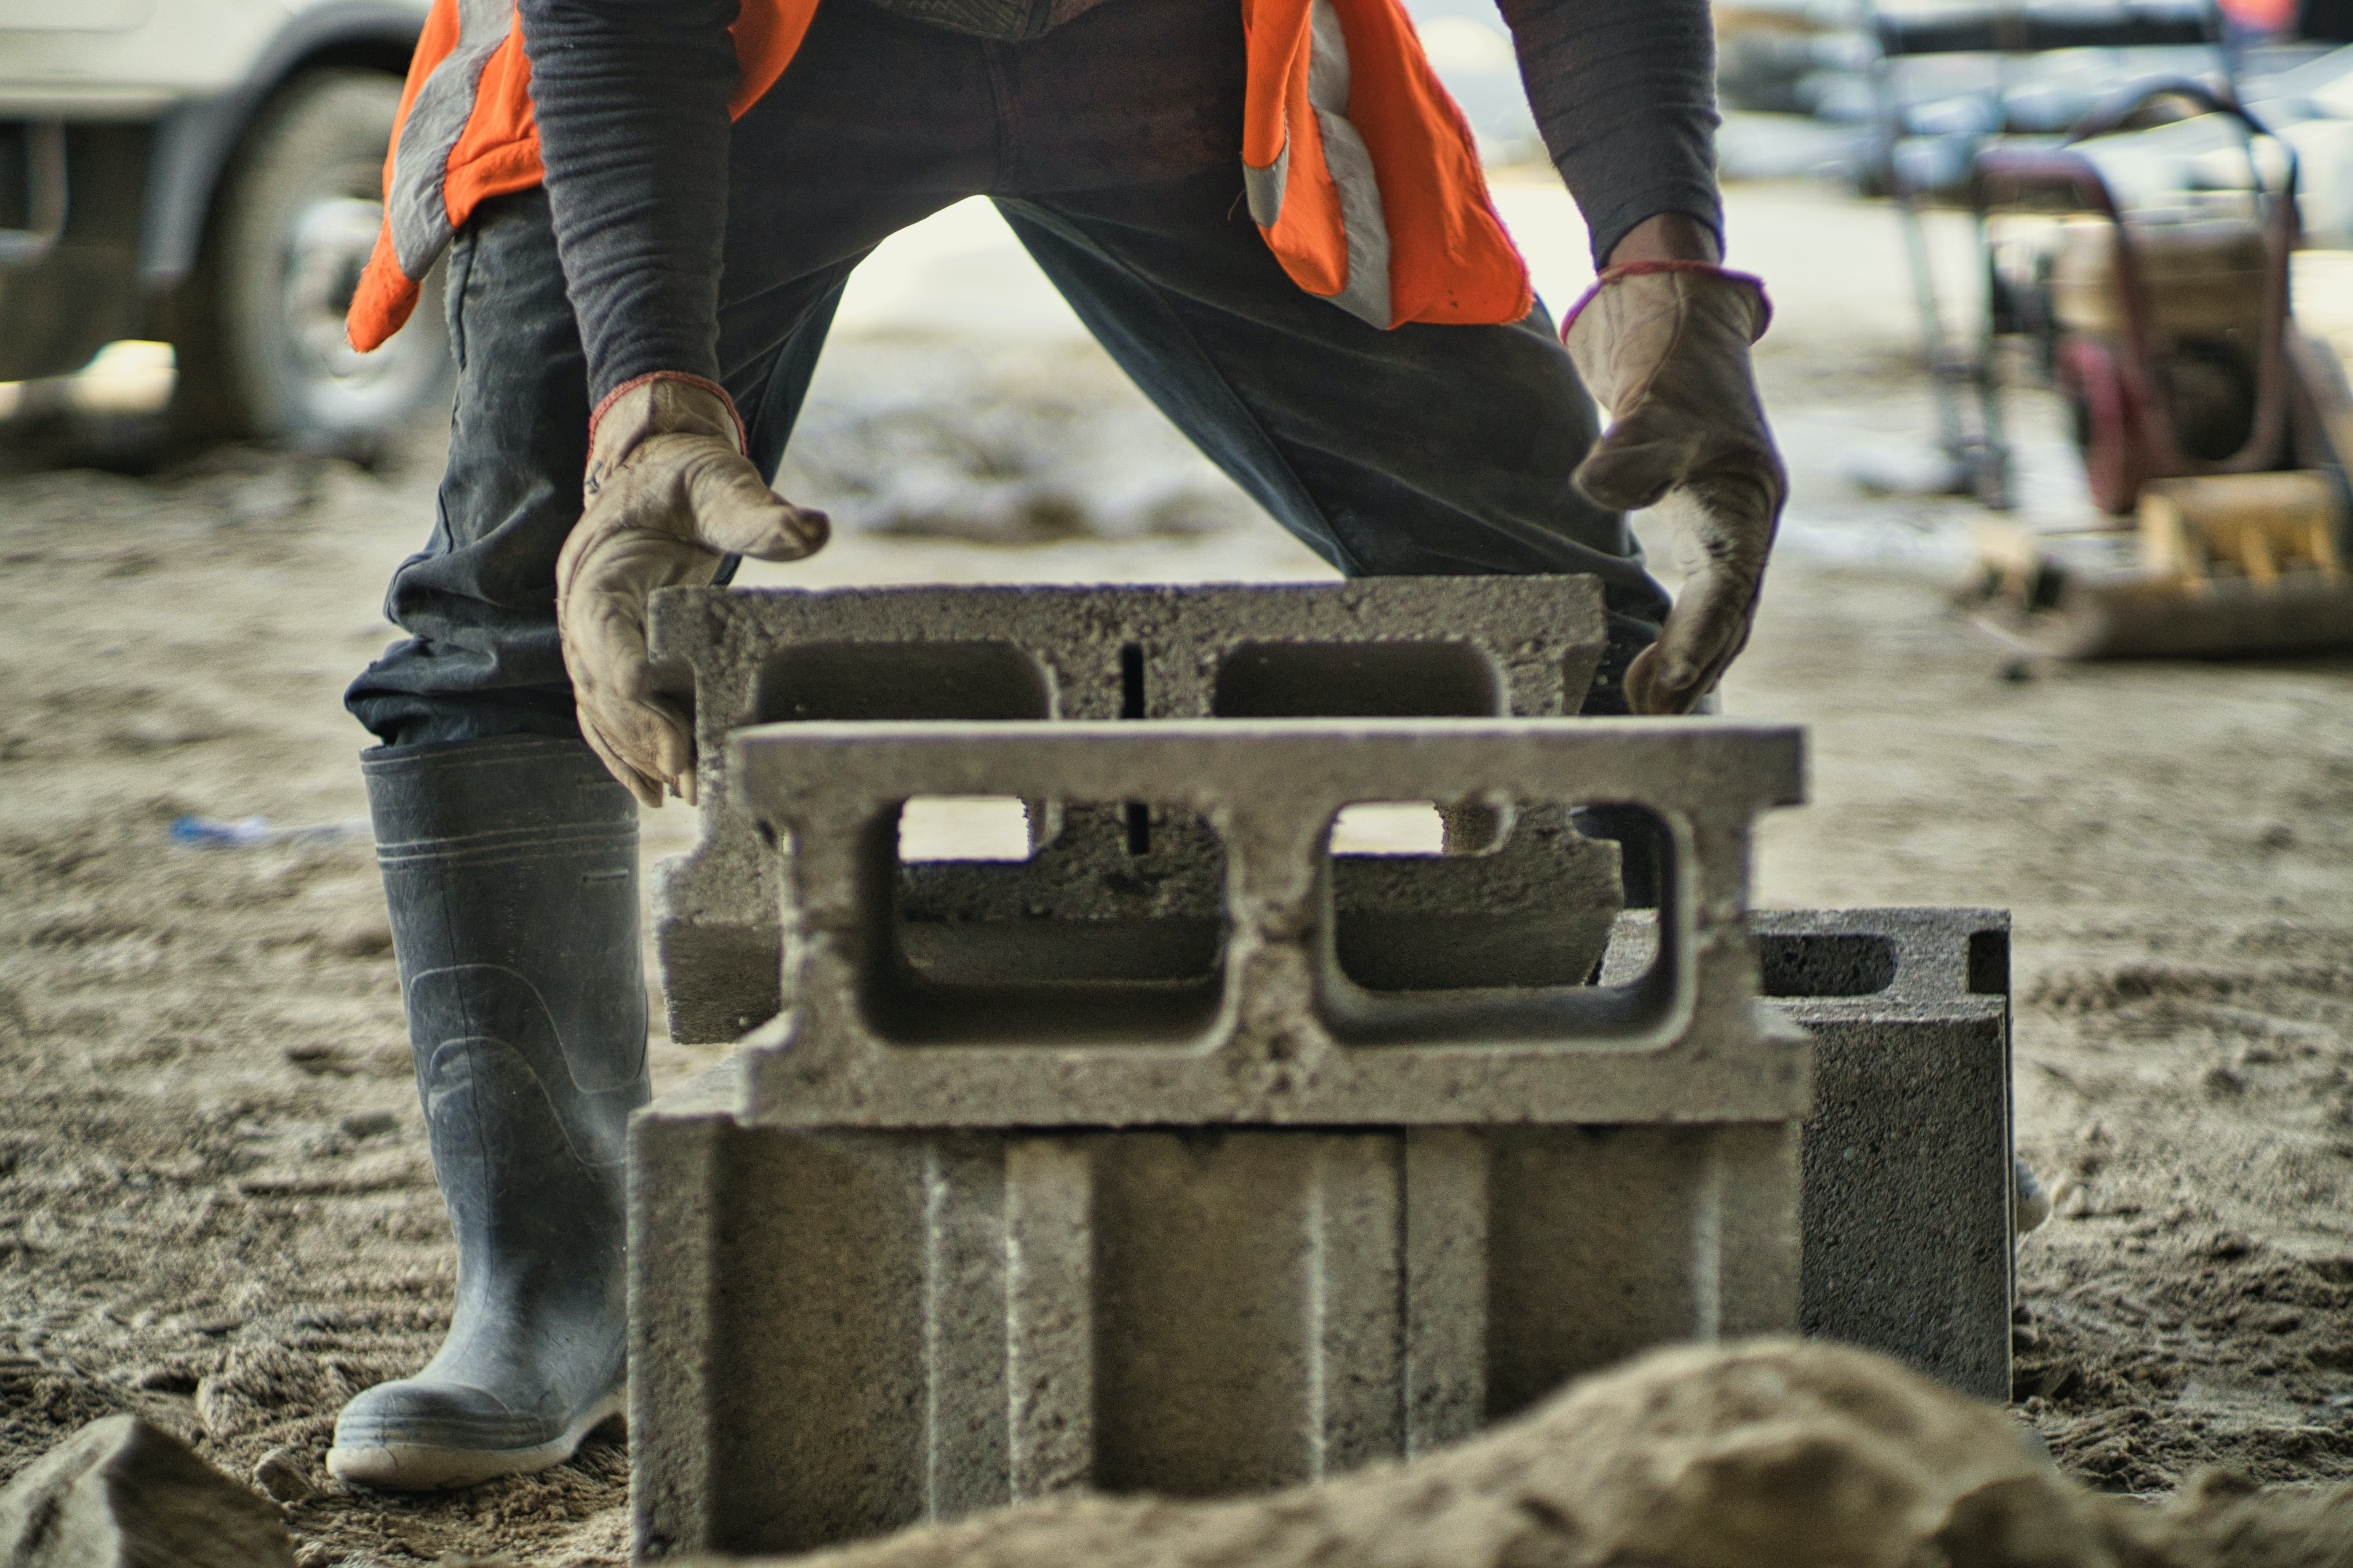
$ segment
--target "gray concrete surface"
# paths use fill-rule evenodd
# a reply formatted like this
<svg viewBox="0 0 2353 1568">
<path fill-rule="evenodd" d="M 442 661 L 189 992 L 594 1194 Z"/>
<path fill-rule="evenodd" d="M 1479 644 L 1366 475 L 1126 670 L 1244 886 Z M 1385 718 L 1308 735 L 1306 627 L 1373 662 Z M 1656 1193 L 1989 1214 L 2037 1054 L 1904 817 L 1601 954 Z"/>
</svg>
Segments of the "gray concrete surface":
<svg viewBox="0 0 2353 1568">
<path fill-rule="evenodd" d="M 1888 1352 L 1967 1393 L 2002 1403 L 2010 1397 L 2014 1249 L 2008 912 L 1978 909 L 1894 909 L 1757 913 L 1764 992 L 1814 1037 L 1815 1106 L 1804 1130 L 1802 1323 L 1806 1332 Z"/>
<path fill-rule="evenodd" d="M 1890 1353 L 1967 1393 L 2006 1403 L 2010 1395 L 2014 1176 L 2010 1059 L 2010 918 L 2006 910 L 1965 908 L 1902 908 L 1755 912 L 1761 989 L 1779 1015 L 1802 1026 L 1814 1041 L 1814 1103 L 1804 1131 L 1802 1323 L 1806 1331 Z M 1621 917 L 1600 979 L 1617 983 L 1640 971 L 1655 945 L 1651 915 L 1638 911 Z"/>
<path fill-rule="evenodd" d="M 747 1124 L 733 1114 L 735 1083 L 722 1070 L 662 1099 L 637 1120 L 633 1159 L 631 1493 L 636 1553 L 796 1552 L 1080 1486 L 1190 1497 L 1258 1491 L 1428 1449 L 1522 1409 L 1571 1378 L 1661 1342 L 1788 1330 L 1795 1321 L 1797 1129 L 1792 1121 L 1615 1127 L 1203 1129 L 1069 1132 L 826 1130 Z"/>
<path fill-rule="evenodd" d="M 1376 578 L 1345 584 L 1116 587 L 987 587 L 746 591 L 673 588 L 655 598 L 652 646 L 681 697 L 691 689 L 704 801 L 702 839 L 688 856 L 665 864 L 657 882 L 655 921 L 676 1040 L 732 1041 L 780 1010 L 777 866 L 730 795 L 728 735 L 747 724 L 797 721 L 1281 718 L 1302 716 L 1556 716 L 1577 711 L 1604 646 L 1599 587 L 1588 577 Z M 1558 832 L 1468 870 L 1343 874 L 1341 898 L 1364 973 L 1407 965 L 1433 924 L 1413 913 L 1423 899 L 1441 916 L 1475 902 L 1507 945 L 1528 885 L 1594 883 L 1606 870 L 1595 852 L 1563 866 Z M 1083 887 L 1101 900 L 1114 871 L 1131 886 L 1198 887 L 1201 861 L 1185 862 L 1186 823 L 1152 823 L 1133 838 L 1120 805 L 1039 814 L 1039 856 L 1023 868 L 981 874 L 998 921 L 1049 900 L 1066 920 L 1118 921 L 1132 916 L 1132 899 L 1072 908 L 1057 888 Z M 1474 810 L 1451 814 L 1450 848 L 1493 847 L 1501 827 Z M 1098 927 L 1099 943 L 1117 950 L 1127 939 Z M 1528 974 L 1504 960 L 1498 984 Z M 1538 929 L 1529 940 L 1555 943 L 1566 933 Z M 1131 865 L 1131 847 L 1157 858 Z"/>
<path fill-rule="evenodd" d="M 1744 927 L 1747 845 L 1756 815 L 1799 795 L 1800 736 L 1791 729 L 1693 721 L 1240 720 L 1162 722 L 786 723 L 739 731 L 731 779 L 744 814 L 786 850 L 791 1013 L 747 1037 L 740 1058 L 746 1121 L 817 1127 L 1031 1127 L 1216 1123 L 1566 1123 L 1777 1121 L 1801 1115 L 1808 1102 L 1807 1046 L 1799 1032 L 1757 1005 L 1756 961 Z M 1336 955 L 1326 834 L 1344 805 L 1366 800 L 1628 801 L 1654 810 L 1673 844 L 1658 960 L 1624 984 L 1378 991 L 1350 977 Z M 911 797 L 977 795 L 1086 801 L 1140 800 L 1213 823 L 1226 853 L 1222 929 L 1201 967 L 1162 983 L 1069 981 L 1053 970 L 1002 972 L 987 984 L 933 979 L 908 961 L 896 912 L 898 806 Z"/>
</svg>

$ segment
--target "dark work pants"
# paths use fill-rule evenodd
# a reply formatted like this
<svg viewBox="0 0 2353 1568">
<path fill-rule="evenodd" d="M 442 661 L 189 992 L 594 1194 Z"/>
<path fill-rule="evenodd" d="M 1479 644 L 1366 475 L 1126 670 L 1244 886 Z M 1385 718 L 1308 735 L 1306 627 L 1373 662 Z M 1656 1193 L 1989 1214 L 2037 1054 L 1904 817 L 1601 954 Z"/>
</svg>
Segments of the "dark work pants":
<svg viewBox="0 0 2353 1568">
<path fill-rule="evenodd" d="M 1236 0 L 1157 0 L 1104 5 L 1031 44 L 990 43 L 902 19 L 855 0 L 826 0 L 792 68 L 734 128 L 718 357 L 764 471 L 781 461 L 844 284 L 860 260 L 890 234 L 966 196 L 986 194 L 1087 326 L 1154 402 L 1271 515 L 1347 575 L 1594 573 L 1605 581 L 1613 645 L 1587 710 L 1623 711 L 1618 677 L 1667 608 L 1622 518 L 1577 496 L 1568 479 L 1597 434 L 1596 414 L 1542 306 L 1514 325 L 1373 327 L 1293 285 L 1266 247 L 1240 199 L 1242 39 Z M 460 374 L 448 461 L 431 540 L 395 574 L 386 612 L 408 633 L 352 686 L 348 705 L 388 745 L 576 731 L 554 620 L 554 561 L 579 510 L 586 432 L 585 364 L 543 195 L 534 192 L 488 203 L 458 236 L 450 254 L 447 309 Z"/>
</svg>

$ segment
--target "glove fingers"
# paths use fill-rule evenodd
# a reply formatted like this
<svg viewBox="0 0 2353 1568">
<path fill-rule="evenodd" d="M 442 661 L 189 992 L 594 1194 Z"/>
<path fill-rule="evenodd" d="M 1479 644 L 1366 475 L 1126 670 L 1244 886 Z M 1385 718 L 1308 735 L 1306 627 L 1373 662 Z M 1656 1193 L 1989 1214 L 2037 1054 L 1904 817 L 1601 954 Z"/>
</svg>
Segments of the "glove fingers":
<svg viewBox="0 0 2353 1568">
<path fill-rule="evenodd" d="M 829 521 L 824 512 L 797 508 L 775 493 L 744 459 L 722 460 L 715 453 L 709 460 L 697 462 L 685 477 L 695 542 L 714 552 L 782 562 L 800 559 L 817 552 L 829 538 Z"/>
<path fill-rule="evenodd" d="M 642 623 L 621 600 L 574 597 L 561 606 L 564 656 L 573 680 L 584 735 L 620 782 L 648 805 L 659 807 L 665 784 L 673 784 L 693 764 L 691 740 L 682 721 L 650 690 L 650 668 Z"/>
<path fill-rule="evenodd" d="M 1619 420 L 1593 447 L 1573 475 L 1574 485 L 1596 504 L 1613 510 L 1635 510 L 1650 506 L 1689 476 L 1699 457 L 1699 440 L 1691 425 L 1656 404 L 1645 404 L 1629 417 Z"/>
<path fill-rule="evenodd" d="M 650 807 L 663 805 L 665 785 L 683 793 L 681 780 L 691 768 L 691 744 L 683 722 L 657 699 L 636 700 L 593 692 L 580 695 L 578 708 L 584 734 L 620 781 Z"/>
<path fill-rule="evenodd" d="M 1671 674 L 1664 668 L 1658 646 L 1644 649 L 1629 666 L 1622 681 L 1630 711 L 1638 717 L 1688 715 L 1713 689 L 1745 646 L 1748 629 L 1744 624 L 1736 639 L 1727 644 L 1695 674 L 1686 666 Z"/>
<path fill-rule="evenodd" d="M 1743 454 L 1706 464 L 1694 472 L 1669 503 L 1709 559 L 1729 571 L 1759 576 L 1768 558 L 1787 489 L 1786 475 L 1770 455 Z"/>
<path fill-rule="evenodd" d="M 632 767 L 607 740 L 590 710 L 584 706 L 579 712 L 580 725 L 583 737 L 614 778 L 624 785 L 643 806 L 659 809 L 664 803 L 660 784 Z"/>
<path fill-rule="evenodd" d="M 1655 505 L 1679 478 L 1677 454 L 1655 445 L 1644 447 L 1615 444 L 1606 439 L 1596 446 L 1571 476 L 1575 488 L 1598 506 L 1613 510 L 1633 510 Z"/>
<path fill-rule="evenodd" d="M 1686 713 L 1704 696 L 1744 647 L 1748 637 L 1757 593 L 1757 581 L 1747 574 L 1710 569 L 1691 577 L 1669 616 L 1659 640 L 1630 664 L 1623 680 L 1630 708 L 1641 715 L 1673 715 Z"/>
</svg>

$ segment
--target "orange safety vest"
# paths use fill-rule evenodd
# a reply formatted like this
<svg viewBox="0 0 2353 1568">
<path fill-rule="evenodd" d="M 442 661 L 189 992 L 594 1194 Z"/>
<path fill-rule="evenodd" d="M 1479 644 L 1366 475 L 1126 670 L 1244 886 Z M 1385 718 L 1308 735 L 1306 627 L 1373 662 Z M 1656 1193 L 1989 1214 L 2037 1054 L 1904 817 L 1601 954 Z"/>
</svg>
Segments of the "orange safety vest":
<svg viewBox="0 0 2353 1568">
<path fill-rule="evenodd" d="M 1492 205 L 1468 123 L 1436 78 L 1398 0 L 1241 0 L 1248 59 L 1241 157 L 1249 207 L 1270 247 L 1296 284 L 1385 330 L 1410 321 L 1478 325 L 1519 321 L 1534 303 L 1525 266 Z M 363 352 L 378 346 L 408 320 L 426 273 L 481 201 L 538 186 L 543 176 L 521 28 L 512 0 L 435 0 L 412 61 L 385 164 L 385 218 L 348 311 L 349 338 Z M 798 48 L 819 0 L 746 0 L 732 29 L 742 73 L 729 111 L 739 118 L 778 80 Z"/>
</svg>

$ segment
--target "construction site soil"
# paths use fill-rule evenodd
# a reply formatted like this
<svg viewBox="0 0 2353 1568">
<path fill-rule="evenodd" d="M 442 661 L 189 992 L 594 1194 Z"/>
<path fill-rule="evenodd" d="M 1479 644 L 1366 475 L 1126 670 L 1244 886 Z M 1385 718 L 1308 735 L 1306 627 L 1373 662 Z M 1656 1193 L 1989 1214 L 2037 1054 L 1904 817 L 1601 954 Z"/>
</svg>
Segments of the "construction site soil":
<svg viewBox="0 0 2353 1568">
<path fill-rule="evenodd" d="M 96 1415 L 141 1411 L 287 1503 L 305 1568 L 490 1558 L 544 1566 L 626 1561 L 626 1447 L 612 1432 L 556 1469 L 444 1496 L 383 1496 L 331 1483 L 321 1463 L 337 1407 L 356 1390 L 421 1364 L 446 1328 L 454 1261 L 427 1155 L 354 754 L 365 739 L 341 711 L 340 687 L 389 637 L 375 609 L 387 572 L 428 530 L 438 455 L 428 434 L 394 471 L 239 447 L 181 457 L 142 476 L 72 466 L 82 435 L 18 431 L 0 482 L 0 1480 Z M 1767 823 L 1756 882 L 1763 905 L 1978 904 L 2014 910 L 2019 1146 L 2053 1190 L 2056 1215 L 2021 1244 L 2016 1394 L 2064 1470 L 2105 1491 L 2165 1493 L 2209 1465 L 2270 1485 L 2353 1479 L 2353 659 L 2021 666 L 1949 607 L 1957 502 L 1859 501 L 1833 472 L 1838 442 L 1922 426 L 1926 404 L 1899 342 L 1807 330 L 1787 311 L 1763 370 L 1799 469 L 1799 501 L 1751 647 L 1725 689 L 1726 712 L 1810 728 L 1810 804 Z M 1092 528 L 1084 502 L 1018 548 L 885 519 L 766 583 L 1312 577 L 1323 569 L 1202 470 L 1185 480 L 1181 525 Z M 964 363 L 975 379 L 958 396 L 1000 427 L 1022 385 L 1050 389 L 1065 440 L 1093 451 L 1088 418 L 1133 418 L 1134 398 L 1091 348 L 1026 349 L 1009 392 L 1004 355 L 888 341 L 865 363 Z M 810 472 L 853 472 L 863 431 L 848 368 Z M 175 842 L 173 824 L 186 816 L 328 830 L 222 848 Z M 647 819 L 647 862 L 684 847 L 691 816 L 677 805 Z M 718 1058 L 656 1038 L 657 1089 Z"/>
</svg>

